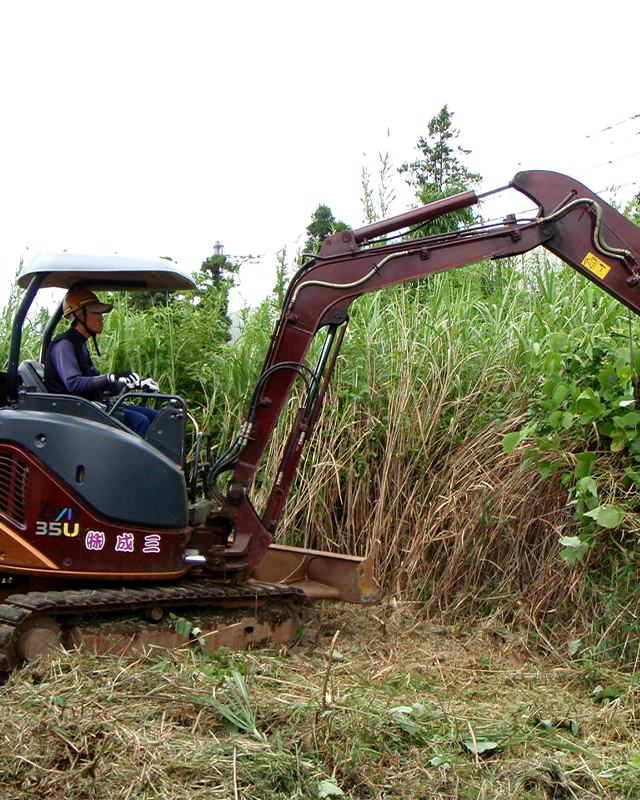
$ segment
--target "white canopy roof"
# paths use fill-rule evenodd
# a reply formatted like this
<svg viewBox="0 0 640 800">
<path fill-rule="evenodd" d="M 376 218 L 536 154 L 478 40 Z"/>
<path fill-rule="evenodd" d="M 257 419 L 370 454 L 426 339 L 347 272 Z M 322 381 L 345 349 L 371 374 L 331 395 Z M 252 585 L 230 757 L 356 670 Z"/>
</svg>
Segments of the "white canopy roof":
<svg viewBox="0 0 640 800">
<path fill-rule="evenodd" d="M 17 283 L 22 288 L 26 288 L 37 273 L 49 273 L 42 283 L 41 288 L 54 287 L 68 289 L 77 284 L 84 283 L 92 288 L 105 290 L 114 289 L 132 290 L 171 291 L 193 289 L 195 285 L 191 277 L 180 269 L 176 263 L 165 259 L 145 259 L 128 257 L 115 254 L 106 255 L 63 253 L 38 253 L 22 268 Z"/>
</svg>

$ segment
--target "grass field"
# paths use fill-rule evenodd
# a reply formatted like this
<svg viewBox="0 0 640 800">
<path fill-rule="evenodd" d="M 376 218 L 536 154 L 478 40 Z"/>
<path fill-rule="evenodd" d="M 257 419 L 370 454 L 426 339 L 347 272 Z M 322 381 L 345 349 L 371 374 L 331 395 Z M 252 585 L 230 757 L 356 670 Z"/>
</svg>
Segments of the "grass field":
<svg viewBox="0 0 640 800">
<path fill-rule="evenodd" d="M 470 626 L 447 627 L 420 617 L 416 607 L 388 604 L 370 609 L 328 605 L 320 608 L 316 641 L 287 650 L 204 655 L 185 650 L 160 658 L 127 662 L 80 652 L 63 653 L 15 672 L 2 690 L 0 799 L 66 800 L 156 798 L 255 800 L 271 798 L 481 799 L 486 800 L 566 798 L 617 800 L 640 797 L 639 677 L 592 664 L 568 652 L 533 652 L 527 640 L 489 620 Z"/>
</svg>

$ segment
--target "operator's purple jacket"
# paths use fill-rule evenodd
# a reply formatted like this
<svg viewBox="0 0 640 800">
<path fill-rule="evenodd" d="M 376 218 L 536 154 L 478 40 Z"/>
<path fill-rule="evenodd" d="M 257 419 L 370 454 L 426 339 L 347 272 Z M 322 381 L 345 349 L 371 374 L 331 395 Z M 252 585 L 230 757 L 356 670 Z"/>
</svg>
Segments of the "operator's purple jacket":
<svg viewBox="0 0 640 800">
<path fill-rule="evenodd" d="M 92 400 L 99 399 L 102 393 L 110 390 L 110 385 L 106 376 L 101 376 L 93 363 L 86 345 L 86 340 L 75 328 L 71 328 L 67 334 L 77 338 L 77 342 L 86 354 L 89 376 L 83 375 L 76 354 L 73 343 L 68 339 L 62 339 L 51 344 L 48 355 L 51 364 L 66 387 L 69 393 Z"/>
</svg>

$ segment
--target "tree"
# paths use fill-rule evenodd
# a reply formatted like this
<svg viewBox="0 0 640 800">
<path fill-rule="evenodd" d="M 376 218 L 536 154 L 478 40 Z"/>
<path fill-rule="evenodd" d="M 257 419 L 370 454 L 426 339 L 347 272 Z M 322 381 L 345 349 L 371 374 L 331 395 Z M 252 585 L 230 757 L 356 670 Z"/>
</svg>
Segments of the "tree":
<svg viewBox="0 0 640 800">
<path fill-rule="evenodd" d="M 229 274 L 233 274 L 237 273 L 237 264 L 231 261 L 227 255 L 217 252 L 201 263 L 200 272 L 205 273 L 212 282 L 218 284 L 227 279 Z"/>
<path fill-rule="evenodd" d="M 199 274 L 195 276 L 197 287 L 198 304 L 201 310 L 206 310 L 210 320 L 219 331 L 225 342 L 230 340 L 231 321 L 228 316 L 228 305 L 229 293 L 234 284 L 234 275 L 238 273 L 239 264 L 233 261 L 216 247 L 216 252 L 201 263 Z"/>
<path fill-rule="evenodd" d="M 640 226 L 640 193 L 638 193 L 627 205 L 624 210 L 624 215 L 631 221 L 636 225 Z"/>
<path fill-rule="evenodd" d="M 405 162 L 397 171 L 404 175 L 407 183 L 414 188 L 416 196 L 423 205 L 470 189 L 482 180 L 482 176 L 469 170 L 461 161 L 458 155 L 467 156 L 471 151 L 454 144 L 461 132 L 452 127 L 453 114 L 445 104 L 438 114 L 431 119 L 428 125 L 428 137 L 420 137 L 416 146 L 422 156 L 410 163 Z M 421 235 L 448 232 L 464 225 L 471 224 L 476 220 L 472 209 L 464 209 L 430 223 L 421 230 Z"/>
<path fill-rule="evenodd" d="M 164 291 L 146 291 L 141 291 L 131 292 L 129 296 L 129 303 L 132 308 L 138 311 L 145 311 L 155 307 L 167 307 L 174 301 L 175 297 L 171 293 Z M 168 256 L 161 256 L 160 258 L 168 261 L 173 262 L 172 258 Z"/>
<path fill-rule="evenodd" d="M 311 221 L 306 230 L 309 238 L 308 238 L 304 248 L 304 253 L 310 253 L 314 254 L 318 252 L 322 243 L 326 237 L 336 232 L 349 229 L 348 225 L 340 220 L 336 220 L 330 208 L 327 205 L 319 204 L 312 216 Z"/>
</svg>

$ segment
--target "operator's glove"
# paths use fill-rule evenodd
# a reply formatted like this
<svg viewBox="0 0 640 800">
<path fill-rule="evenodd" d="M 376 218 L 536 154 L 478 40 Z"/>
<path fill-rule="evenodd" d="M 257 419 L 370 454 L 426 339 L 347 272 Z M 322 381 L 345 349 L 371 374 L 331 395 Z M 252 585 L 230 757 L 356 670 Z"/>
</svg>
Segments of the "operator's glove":
<svg viewBox="0 0 640 800">
<path fill-rule="evenodd" d="M 117 391 L 130 390 L 140 387 L 140 378 L 137 373 L 130 371 L 123 371 L 125 372 L 111 373 L 108 376 L 109 382 L 114 385 Z"/>
<path fill-rule="evenodd" d="M 139 387 L 141 391 L 152 393 L 156 393 L 160 391 L 158 383 L 152 378 L 147 378 L 140 381 Z"/>
</svg>

